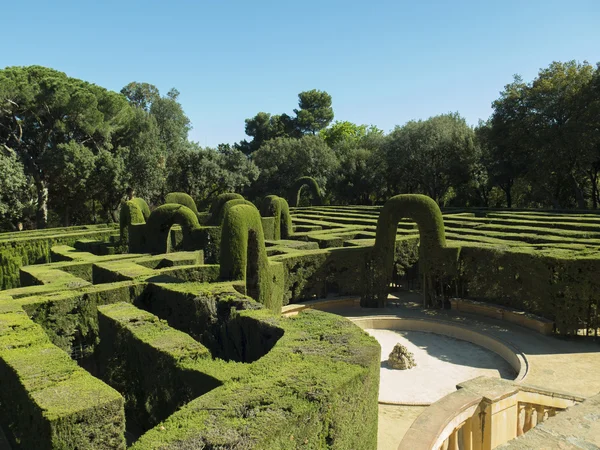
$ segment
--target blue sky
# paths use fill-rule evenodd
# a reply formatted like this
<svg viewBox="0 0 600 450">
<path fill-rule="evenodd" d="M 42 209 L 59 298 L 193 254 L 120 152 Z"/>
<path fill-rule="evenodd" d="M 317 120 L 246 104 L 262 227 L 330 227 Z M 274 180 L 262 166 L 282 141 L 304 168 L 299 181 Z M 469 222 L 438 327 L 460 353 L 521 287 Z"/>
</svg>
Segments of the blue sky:
<svg viewBox="0 0 600 450">
<path fill-rule="evenodd" d="M 200 0 L 178 1 L 45 1 L 39 0 L 17 1 L 0 0 L 3 19 L 0 28 L 0 67 L 39 64 L 117 91 L 132 80 L 153 83 L 165 94 L 173 86 L 181 92 L 180 100 L 194 127 L 189 138 L 208 146 L 245 139 L 244 120 L 260 111 L 291 114 L 297 103 L 297 93 L 315 88 L 332 94 L 335 119 L 376 125 L 387 131 L 412 119 L 422 119 L 456 110 L 472 124 L 491 115 L 491 103 L 516 72 L 528 81 L 553 61 L 586 60 L 594 64 L 600 61 L 600 0 L 443 1 L 285 1 Z"/>
</svg>

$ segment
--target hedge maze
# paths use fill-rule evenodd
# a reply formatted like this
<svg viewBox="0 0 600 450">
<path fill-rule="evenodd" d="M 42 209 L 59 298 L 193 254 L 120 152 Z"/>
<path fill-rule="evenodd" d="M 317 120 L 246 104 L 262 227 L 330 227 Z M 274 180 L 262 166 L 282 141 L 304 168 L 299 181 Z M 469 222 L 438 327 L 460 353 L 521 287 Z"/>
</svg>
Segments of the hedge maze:
<svg viewBox="0 0 600 450">
<path fill-rule="evenodd" d="M 600 281 L 600 215 L 524 211 L 440 210 L 430 198 L 418 195 L 395 196 L 382 207 L 336 206 L 289 207 L 286 199 L 268 195 L 258 208 L 235 193 L 217 197 L 208 212 L 198 212 L 185 194 L 168 194 L 169 202 L 151 211 L 142 199 L 131 199 L 122 205 L 119 224 L 0 234 L 0 424 L 14 449 L 82 449 L 295 448 L 376 449 L 380 349 L 378 343 L 345 318 L 310 309 L 288 318 L 280 315 L 281 306 L 334 293 L 360 295 L 362 307 L 380 307 L 385 305 L 391 283 L 421 290 L 427 307 L 445 307 L 451 297 L 463 297 L 505 305 L 554 320 L 556 334 L 597 334 Z"/>
</svg>

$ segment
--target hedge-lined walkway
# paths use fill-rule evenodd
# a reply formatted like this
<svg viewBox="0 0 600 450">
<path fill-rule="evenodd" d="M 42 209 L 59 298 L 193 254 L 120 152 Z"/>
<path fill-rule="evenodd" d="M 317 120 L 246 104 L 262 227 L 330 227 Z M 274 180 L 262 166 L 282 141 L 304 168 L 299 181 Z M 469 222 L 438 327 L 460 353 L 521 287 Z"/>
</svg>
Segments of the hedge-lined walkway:
<svg viewBox="0 0 600 450">
<path fill-rule="evenodd" d="M 314 307 L 350 318 L 372 316 L 396 316 L 402 318 L 435 320 L 462 326 L 498 339 L 510 345 L 523 353 L 528 363 L 528 371 L 522 382 L 529 385 L 536 385 L 547 389 L 566 392 L 585 397 L 589 397 L 600 392 L 600 379 L 597 375 L 600 371 L 600 339 L 597 343 L 589 339 L 566 339 L 543 335 L 525 328 L 503 321 L 471 314 L 459 313 L 453 310 L 423 310 L 420 306 L 421 294 L 403 292 L 390 297 L 387 308 L 362 308 L 350 305 L 347 298 L 339 298 L 339 302 L 328 302 L 328 306 Z M 422 407 L 406 406 L 379 405 L 379 431 L 378 448 L 383 450 L 397 448 L 405 433 L 415 419 L 426 408 Z"/>
</svg>

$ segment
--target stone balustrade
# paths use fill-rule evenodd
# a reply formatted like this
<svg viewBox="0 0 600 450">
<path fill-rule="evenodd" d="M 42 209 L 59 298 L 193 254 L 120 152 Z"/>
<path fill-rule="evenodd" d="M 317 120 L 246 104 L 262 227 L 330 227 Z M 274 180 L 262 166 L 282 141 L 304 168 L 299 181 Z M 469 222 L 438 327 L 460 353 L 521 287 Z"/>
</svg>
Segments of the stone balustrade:
<svg viewBox="0 0 600 450">
<path fill-rule="evenodd" d="M 506 380 L 484 377 L 479 377 L 456 386 L 458 390 L 434 403 L 419 416 L 408 431 L 400 445 L 398 450 L 490 450 L 522 435 L 547 419 L 583 400 L 583 398 L 564 393 L 558 393 L 530 386 L 522 385 Z"/>
</svg>

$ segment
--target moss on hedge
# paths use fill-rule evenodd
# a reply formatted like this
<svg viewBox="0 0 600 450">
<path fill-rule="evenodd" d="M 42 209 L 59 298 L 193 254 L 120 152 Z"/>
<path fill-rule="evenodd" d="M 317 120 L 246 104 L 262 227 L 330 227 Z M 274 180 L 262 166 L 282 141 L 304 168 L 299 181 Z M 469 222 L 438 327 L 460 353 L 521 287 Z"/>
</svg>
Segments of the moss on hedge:
<svg viewBox="0 0 600 450">
<path fill-rule="evenodd" d="M 321 191 L 318 184 L 314 178 L 306 176 L 296 179 L 290 191 L 290 202 L 291 206 L 296 207 L 300 205 L 301 195 L 303 188 L 307 187 L 311 194 L 312 198 L 312 202 L 314 206 L 319 206 L 323 204 L 323 200 Z"/>
<path fill-rule="evenodd" d="M 16 308 L 13 300 L 0 300 L 0 403 L 0 420 L 9 440 L 14 447 L 30 450 L 66 448 L 95 449 L 125 449 L 123 398 L 114 390 L 79 367 L 67 354 L 50 343 L 47 336 L 39 325 L 34 324 L 20 308 Z"/>
<path fill-rule="evenodd" d="M 211 363 L 211 355 L 207 348 L 200 344 L 188 335 L 172 328 L 152 314 L 139 309 L 128 303 L 117 303 L 98 307 L 100 340 L 96 355 L 100 377 L 124 395 L 127 420 L 136 422 L 136 428 L 149 429 L 191 400 L 206 393 L 222 384 L 222 376 L 227 380 L 228 375 L 222 369 L 220 377 L 215 375 L 217 367 L 212 370 L 202 370 Z"/>
<path fill-rule="evenodd" d="M 260 216 L 258 211 L 254 206 L 244 204 L 233 206 L 228 212 L 224 219 L 222 229 L 220 263 L 222 280 L 241 280 L 245 282 L 247 291 L 250 296 L 268 307 L 276 309 L 277 305 L 271 304 L 271 284 L 268 259 L 265 248 L 264 238 Z"/>
<path fill-rule="evenodd" d="M 268 195 L 263 201 L 261 205 L 261 216 L 266 217 L 274 217 L 274 240 L 287 239 L 293 234 L 293 228 L 291 216 L 289 210 L 289 205 L 285 199 L 274 195 Z"/>
<path fill-rule="evenodd" d="M 200 448 L 265 448 L 292 449 L 301 447 L 314 448 L 374 450 L 377 445 L 377 427 L 380 350 L 376 341 L 346 319 L 318 311 L 307 311 L 288 319 L 274 317 L 266 311 L 242 311 L 239 316 L 251 322 L 262 322 L 282 329 L 281 338 L 269 353 L 250 365 L 246 373 L 186 405 L 159 425 L 142 436 L 133 446 L 134 450 Z"/>
<path fill-rule="evenodd" d="M 69 229 L 59 232 L 55 230 L 45 233 L 38 233 L 22 232 L 16 237 L 6 240 L 0 240 L 0 289 L 19 287 L 19 268 L 23 266 L 51 262 L 51 248 L 57 245 L 67 245 L 72 246 L 77 240 L 87 237 L 92 237 L 96 239 L 108 239 L 116 230 L 112 227 L 93 227 L 78 227 L 73 232 Z"/>
<path fill-rule="evenodd" d="M 165 203 L 179 204 L 185 206 L 191 210 L 196 214 L 198 214 L 198 210 L 195 202 L 191 196 L 186 193 L 180 192 L 174 192 L 166 194 L 165 199 Z"/>
</svg>

